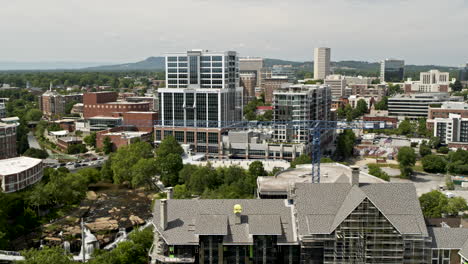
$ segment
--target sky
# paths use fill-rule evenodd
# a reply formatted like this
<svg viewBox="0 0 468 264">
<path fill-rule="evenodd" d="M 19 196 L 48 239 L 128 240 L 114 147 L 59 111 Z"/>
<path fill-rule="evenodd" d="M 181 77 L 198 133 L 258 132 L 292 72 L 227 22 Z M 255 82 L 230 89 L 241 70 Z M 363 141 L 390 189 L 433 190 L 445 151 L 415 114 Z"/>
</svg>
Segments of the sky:
<svg viewBox="0 0 468 264">
<path fill-rule="evenodd" d="M 241 56 L 256 56 L 301 61 L 312 61 L 314 47 L 331 47 L 333 61 L 345 60 L 378 61 L 387 58 L 402 58 L 409 64 L 430 64 L 458 66 L 468 62 L 468 0 L 261 0 L 39 0 L 0 0 L 0 61 L 35 62 L 66 61 L 70 62 L 119 63 L 139 61 L 151 56 L 162 56 L 165 52 L 182 51 L 191 49 L 228 50 L 238 51 Z"/>
</svg>

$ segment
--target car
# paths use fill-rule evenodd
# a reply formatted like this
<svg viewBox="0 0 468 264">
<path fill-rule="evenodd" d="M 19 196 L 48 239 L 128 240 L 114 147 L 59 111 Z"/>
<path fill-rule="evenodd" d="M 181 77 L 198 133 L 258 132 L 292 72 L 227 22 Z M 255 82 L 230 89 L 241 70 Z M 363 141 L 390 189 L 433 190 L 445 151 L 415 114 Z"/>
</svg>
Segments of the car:
<svg viewBox="0 0 468 264">
<path fill-rule="evenodd" d="M 85 159 L 84 162 L 89 162 L 91 160 L 89 159 Z"/>
<path fill-rule="evenodd" d="M 81 164 L 77 163 L 75 165 L 74 163 L 74 168 L 77 168 L 83 166 Z"/>
<path fill-rule="evenodd" d="M 65 164 L 68 165 L 70 166 L 74 164 L 73 162 L 69 162 Z"/>
<path fill-rule="evenodd" d="M 97 160 L 103 160 L 103 157 L 98 157 Z"/>
<path fill-rule="evenodd" d="M 98 159 L 95 157 L 91 159 L 93 160 L 91 161 L 94 161 Z"/>
<path fill-rule="evenodd" d="M 58 167 L 64 167 L 68 164 L 64 163 L 62 163 L 58 165 L 60 166 Z"/>
</svg>

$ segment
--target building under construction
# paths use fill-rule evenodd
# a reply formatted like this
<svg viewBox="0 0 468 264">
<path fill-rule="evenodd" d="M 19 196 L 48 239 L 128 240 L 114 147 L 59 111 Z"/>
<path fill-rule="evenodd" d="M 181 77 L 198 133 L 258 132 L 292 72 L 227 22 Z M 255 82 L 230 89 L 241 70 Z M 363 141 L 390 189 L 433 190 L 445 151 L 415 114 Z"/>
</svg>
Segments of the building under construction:
<svg viewBox="0 0 468 264">
<path fill-rule="evenodd" d="M 155 203 L 154 212 L 155 239 L 150 253 L 151 263 L 306 263 L 441 263 L 460 263 L 465 243 L 468 253 L 468 232 L 460 227 L 458 232 L 442 228 L 428 228 L 425 223 L 413 183 L 359 183 L 359 169 L 354 169 L 347 183 L 297 183 L 290 188 L 287 199 L 253 199 L 241 200 L 229 199 L 207 200 L 200 199 L 186 200 L 174 200 L 169 192 L 167 200 L 159 200 Z"/>
</svg>

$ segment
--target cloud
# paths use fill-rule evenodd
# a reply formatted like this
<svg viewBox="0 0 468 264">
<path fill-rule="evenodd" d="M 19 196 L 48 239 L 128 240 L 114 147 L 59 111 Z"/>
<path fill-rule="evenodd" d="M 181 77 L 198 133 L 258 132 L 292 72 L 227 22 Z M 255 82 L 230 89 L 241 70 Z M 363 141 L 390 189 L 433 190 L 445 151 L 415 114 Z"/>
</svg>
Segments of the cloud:
<svg viewBox="0 0 468 264">
<path fill-rule="evenodd" d="M 3 2 L 0 11 L 0 30 L 2 41 L 0 57 L 5 60 L 68 60 L 113 61 L 126 62 L 160 55 L 166 52 L 200 48 L 219 50 L 234 49 L 245 55 L 301 60 L 311 60 L 315 46 L 328 46 L 332 48 L 332 59 L 337 60 L 351 59 L 376 61 L 386 57 L 404 58 L 408 63 L 458 65 L 468 60 L 468 51 L 465 47 L 468 39 L 464 25 L 468 25 L 467 0 L 450 0 L 443 2 L 432 0 L 284 0 L 184 0 L 170 1 L 136 0 L 131 1 L 121 0 L 16 0 Z"/>
</svg>

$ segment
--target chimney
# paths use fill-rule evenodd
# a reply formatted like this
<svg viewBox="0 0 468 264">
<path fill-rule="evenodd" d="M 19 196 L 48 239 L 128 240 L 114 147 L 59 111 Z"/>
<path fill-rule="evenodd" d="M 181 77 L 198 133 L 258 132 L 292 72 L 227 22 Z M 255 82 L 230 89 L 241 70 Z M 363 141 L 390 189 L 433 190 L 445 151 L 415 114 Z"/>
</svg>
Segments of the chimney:
<svg viewBox="0 0 468 264">
<path fill-rule="evenodd" d="M 166 230 L 167 226 L 167 200 L 165 199 L 161 199 L 160 202 L 160 225 L 163 231 Z"/>
<path fill-rule="evenodd" d="M 354 185 L 359 186 L 359 175 L 360 173 L 359 166 L 351 166 L 352 173 L 351 178 L 351 185 L 354 186 Z"/>
<path fill-rule="evenodd" d="M 174 191 L 173 192 L 173 187 L 169 187 L 165 189 L 167 190 L 167 200 L 169 200 L 173 199 Z"/>
</svg>

